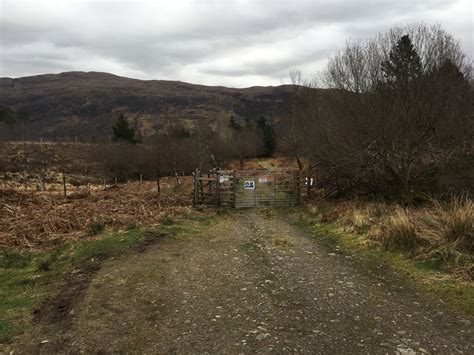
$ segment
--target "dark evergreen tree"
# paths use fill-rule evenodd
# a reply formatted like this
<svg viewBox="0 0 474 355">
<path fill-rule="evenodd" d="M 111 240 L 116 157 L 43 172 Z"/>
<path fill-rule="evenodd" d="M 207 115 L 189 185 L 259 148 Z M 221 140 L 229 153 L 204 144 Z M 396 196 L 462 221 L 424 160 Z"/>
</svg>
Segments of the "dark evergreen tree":
<svg viewBox="0 0 474 355">
<path fill-rule="evenodd" d="M 416 80 L 422 72 L 421 60 L 408 35 L 403 35 L 397 42 L 390 52 L 390 58 L 382 63 L 382 70 L 386 79 L 387 79 L 390 84 L 397 88 L 403 88 Z"/>
<path fill-rule="evenodd" d="M 134 129 L 129 126 L 128 122 L 125 117 L 124 114 L 120 114 L 120 115 L 113 127 L 113 139 L 115 142 L 124 141 L 129 143 L 134 144 L 138 143 L 138 139 L 136 138 Z"/>
<path fill-rule="evenodd" d="M 23 122 L 27 123 L 30 119 L 30 116 L 29 111 L 23 108 L 18 111 L 17 111 L 16 115 L 17 119 L 21 122 Z"/>
<path fill-rule="evenodd" d="M 6 106 L 0 105 L 0 121 L 2 121 L 10 125 L 14 123 L 15 114 L 13 110 Z"/>
<path fill-rule="evenodd" d="M 230 123 L 230 127 L 235 130 L 240 130 L 242 128 L 240 124 L 236 122 L 233 116 L 234 115 L 231 115 L 229 125 Z"/>
<path fill-rule="evenodd" d="M 172 136 L 179 139 L 189 138 L 191 137 L 191 133 L 186 127 L 180 126 L 174 126 L 170 131 L 171 136 Z"/>
<path fill-rule="evenodd" d="M 462 86 L 468 89 L 470 84 L 468 80 L 465 76 L 460 70 L 460 68 L 449 59 L 446 59 L 437 67 L 432 71 L 431 75 L 437 80 L 444 84 L 444 83 L 448 84 L 448 88 L 451 87 Z"/>
<path fill-rule="evenodd" d="M 263 156 L 268 157 L 272 155 L 275 151 L 276 144 L 275 139 L 275 133 L 272 125 L 266 122 L 265 117 L 261 116 L 257 121 L 257 125 L 259 129 L 262 138 L 263 148 Z"/>
</svg>

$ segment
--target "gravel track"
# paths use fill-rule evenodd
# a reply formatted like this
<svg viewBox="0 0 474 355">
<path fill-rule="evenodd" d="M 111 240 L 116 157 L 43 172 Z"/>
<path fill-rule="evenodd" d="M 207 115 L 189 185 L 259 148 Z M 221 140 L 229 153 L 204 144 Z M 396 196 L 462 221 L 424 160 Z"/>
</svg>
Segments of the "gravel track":
<svg viewBox="0 0 474 355">
<path fill-rule="evenodd" d="M 308 233 L 290 224 L 282 214 L 249 210 L 221 216 L 199 234 L 166 239 L 145 251 L 105 262 L 90 282 L 83 298 L 73 309 L 70 329 L 35 349 L 42 353 L 51 351 L 97 353 L 124 352 L 155 353 L 271 353 L 294 352 L 317 353 L 473 353 L 471 322 L 450 311 L 443 303 L 416 292 L 409 282 L 387 270 L 376 266 L 365 269 L 355 260 L 356 256 L 330 251 L 318 245 Z"/>
</svg>

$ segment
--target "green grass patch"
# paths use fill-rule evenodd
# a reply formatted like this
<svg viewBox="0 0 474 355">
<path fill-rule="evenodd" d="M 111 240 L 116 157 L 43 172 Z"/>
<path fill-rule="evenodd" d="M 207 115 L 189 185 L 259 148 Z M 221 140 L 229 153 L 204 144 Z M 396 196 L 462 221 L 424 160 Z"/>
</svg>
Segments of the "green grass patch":
<svg viewBox="0 0 474 355">
<path fill-rule="evenodd" d="M 30 263 L 32 258 L 31 254 L 27 253 L 22 253 L 12 250 L 4 250 L 3 256 L 0 260 L 0 267 L 8 269 L 15 268 L 23 268 L 27 267 Z"/>
<path fill-rule="evenodd" d="M 100 219 L 92 221 L 86 228 L 86 231 L 88 235 L 96 235 L 104 231 L 105 227 L 105 222 L 102 220 Z"/>
<path fill-rule="evenodd" d="M 2 350 L 2 345 L 7 343 L 24 329 L 31 320 L 32 311 L 37 308 L 46 300 L 54 297 L 66 284 L 68 276 L 73 269 L 90 260 L 102 260 L 109 257 L 121 255 L 134 250 L 145 239 L 149 242 L 151 238 L 160 238 L 164 235 L 174 236 L 183 235 L 193 235 L 202 230 L 202 225 L 210 223 L 212 217 L 204 216 L 197 220 L 189 216 L 190 218 L 175 218 L 172 224 L 159 224 L 155 226 L 136 228 L 127 227 L 125 231 L 105 232 L 99 233 L 98 239 L 64 244 L 51 251 L 33 254 L 20 253 L 10 250 L 0 251 L 0 354 Z"/>
<path fill-rule="evenodd" d="M 175 222 L 173 218 L 169 216 L 164 216 L 159 219 L 159 223 L 161 223 L 163 225 L 173 225 Z"/>
<path fill-rule="evenodd" d="M 319 244 L 331 251 L 341 253 L 354 252 L 359 255 L 366 265 L 371 264 L 376 265 L 382 262 L 391 267 L 397 272 L 410 275 L 412 279 L 416 281 L 415 287 L 419 287 L 444 301 L 468 316 L 474 318 L 474 288 L 471 283 L 459 281 L 444 272 L 440 263 L 432 260 L 428 261 L 418 261 L 405 257 L 402 253 L 369 246 L 364 242 L 361 235 L 345 232 L 333 224 L 320 223 L 317 217 L 306 211 L 298 210 L 287 210 L 284 214 L 289 216 L 294 224 L 311 233 Z"/>
</svg>

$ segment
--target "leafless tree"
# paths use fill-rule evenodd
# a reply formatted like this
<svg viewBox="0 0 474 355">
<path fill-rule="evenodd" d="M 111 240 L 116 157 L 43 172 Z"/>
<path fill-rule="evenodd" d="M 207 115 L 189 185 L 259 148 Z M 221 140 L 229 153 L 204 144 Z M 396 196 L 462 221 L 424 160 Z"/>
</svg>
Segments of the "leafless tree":
<svg viewBox="0 0 474 355">
<path fill-rule="evenodd" d="M 291 84 L 289 97 L 290 111 L 290 117 L 281 124 L 278 131 L 279 143 L 279 150 L 286 155 L 293 157 L 296 161 L 300 170 L 304 167 L 301 160 L 304 149 L 307 143 L 305 137 L 305 121 L 302 116 L 304 109 L 303 107 L 310 101 L 301 100 L 301 92 L 304 88 L 305 83 L 303 79 L 301 71 L 297 70 L 292 70 L 290 73 L 290 78 Z"/>
<path fill-rule="evenodd" d="M 140 167 L 136 164 L 140 162 L 145 153 L 143 145 L 137 145 L 126 143 L 110 143 L 108 144 L 96 144 L 96 158 L 105 171 L 103 172 L 112 178 L 116 178 L 120 181 L 124 181 L 136 172 Z"/>
<path fill-rule="evenodd" d="M 245 159 L 254 158 L 260 155 L 263 150 L 263 145 L 262 140 L 257 130 L 256 123 L 249 120 L 242 120 L 238 122 L 232 117 L 228 127 L 222 133 L 222 143 L 220 144 L 222 152 L 222 155 L 229 159 L 238 159 L 240 168 L 242 171 L 244 168 L 244 163 Z"/>
<path fill-rule="evenodd" d="M 472 144 L 472 73 L 470 63 L 465 57 L 457 41 L 438 26 L 428 26 L 423 23 L 402 27 L 398 27 L 365 42 L 348 43 L 345 49 L 330 59 L 327 68 L 322 76 L 324 84 L 330 89 L 328 99 L 319 107 L 325 114 L 313 116 L 318 128 L 314 131 L 318 143 L 312 150 L 312 159 L 322 163 L 328 169 L 332 169 L 352 183 L 374 194 L 385 194 L 411 200 L 417 192 L 433 191 L 439 172 L 453 156 Z M 390 61 L 397 62 L 396 51 L 405 36 L 413 44 L 412 56 L 419 56 L 412 60 L 416 69 L 407 77 L 402 77 L 402 73 L 390 72 Z"/>
<path fill-rule="evenodd" d="M 213 159 L 212 150 L 213 142 L 216 138 L 216 135 L 211 128 L 207 122 L 200 120 L 196 125 L 193 132 L 191 142 L 193 149 L 191 149 L 192 156 L 192 160 L 195 164 L 195 168 L 198 168 L 201 172 L 211 167 L 211 164 L 216 166 L 216 162 Z"/>
</svg>

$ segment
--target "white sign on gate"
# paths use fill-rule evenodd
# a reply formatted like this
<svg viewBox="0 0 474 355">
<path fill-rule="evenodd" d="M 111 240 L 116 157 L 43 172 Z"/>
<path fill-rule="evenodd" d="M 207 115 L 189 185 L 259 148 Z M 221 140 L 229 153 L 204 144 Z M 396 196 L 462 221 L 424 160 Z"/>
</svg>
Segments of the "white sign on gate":
<svg viewBox="0 0 474 355">
<path fill-rule="evenodd" d="M 225 175 L 220 175 L 219 178 L 219 182 L 222 183 L 229 181 L 229 176 Z"/>
<path fill-rule="evenodd" d="M 255 189 L 255 181 L 251 180 L 252 181 L 244 181 L 244 189 L 248 189 L 251 190 Z"/>
<path fill-rule="evenodd" d="M 266 176 L 261 176 L 258 178 L 258 182 L 261 183 L 267 183 L 268 181 L 268 177 Z"/>
</svg>

